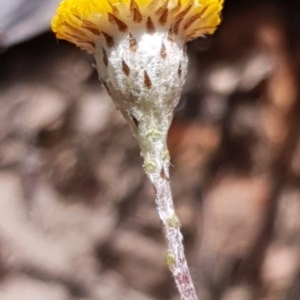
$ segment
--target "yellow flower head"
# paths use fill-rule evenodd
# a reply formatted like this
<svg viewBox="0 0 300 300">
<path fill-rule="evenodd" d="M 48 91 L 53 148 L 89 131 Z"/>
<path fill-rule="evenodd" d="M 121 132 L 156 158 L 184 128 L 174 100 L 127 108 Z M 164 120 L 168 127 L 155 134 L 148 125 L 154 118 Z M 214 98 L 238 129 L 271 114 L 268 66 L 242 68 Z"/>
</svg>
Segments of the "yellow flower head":
<svg viewBox="0 0 300 300">
<path fill-rule="evenodd" d="M 220 13 L 223 4 L 223 0 L 63 0 L 60 5 L 55 16 L 52 21 L 52 29 L 56 34 L 57 38 L 67 40 L 90 52 L 94 52 L 94 45 L 96 40 L 101 36 L 105 38 L 108 44 L 114 42 L 114 36 L 120 33 L 138 29 L 139 28 L 149 32 L 153 32 L 162 28 L 166 29 L 170 35 L 176 35 L 180 37 L 185 41 L 189 41 L 205 34 L 209 34 L 213 33 L 220 22 Z"/>
<path fill-rule="evenodd" d="M 99 77 L 116 105 L 128 122 L 140 146 L 146 173 L 156 172 L 169 162 L 165 158 L 167 153 L 166 138 L 173 117 L 174 109 L 178 102 L 187 71 L 188 59 L 185 49 L 185 42 L 204 35 L 213 33 L 220 22 L 220 14 L 223 4 L 223 0 L 63 0 L 60 5 L 55 16 L 52 21 L 52 29 L 56 34 L 57 38 L 67 40 L 94 54 Z"/>
</svg>

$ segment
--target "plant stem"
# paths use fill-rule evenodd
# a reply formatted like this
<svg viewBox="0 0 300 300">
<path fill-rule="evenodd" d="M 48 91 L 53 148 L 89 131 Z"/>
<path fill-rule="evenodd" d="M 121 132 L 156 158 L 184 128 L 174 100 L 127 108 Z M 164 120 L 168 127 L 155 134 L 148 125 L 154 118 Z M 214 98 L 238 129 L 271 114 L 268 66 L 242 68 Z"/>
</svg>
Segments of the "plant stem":
<svg viewBox="0 0 300 300">
<path fill-rule="evenodd" d="M 155 200 L 159 216 L 163 224 L 163 229 L 168 245 L 167 263 L 171 272 L 172 272 L 175 282 L 179 291 L 181 300 L 198 300 L 189 270 L 184 252 L 183 241 L 183 237 L 180 230 L 180 222 L 175 212 L 169 180 L 169 162 L 164 164 L 162 171 L 149 174 L 147 174 L 154 187 L 156 193 Z"/>
</svg>

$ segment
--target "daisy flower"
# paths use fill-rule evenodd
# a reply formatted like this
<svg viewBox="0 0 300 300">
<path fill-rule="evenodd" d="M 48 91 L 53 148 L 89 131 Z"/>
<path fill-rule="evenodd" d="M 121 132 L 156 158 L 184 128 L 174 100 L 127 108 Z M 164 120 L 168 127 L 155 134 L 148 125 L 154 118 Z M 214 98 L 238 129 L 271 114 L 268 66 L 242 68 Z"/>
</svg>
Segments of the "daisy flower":
<svg viewBox="0 0 300 300">
<path fill-rule="evenodd" d="M 187 70 L 188 60 L 185 46 L 186 42 L 205 35 L 214 33 L 220 22 L 220 14 L 223 4 L 223 0 L 62 0 L 52 21 L 52 28 L 57 38 L 66 40 L 94 55 L 99 76 L 115 104 L 128 122 L 138 142 L 144 162 L 144 168 L 156 191 L 156 204 L 163 226 L 168 245 L 167 263 L 173 275 L 182 299 L 187 300 L 197 299 L 184 254 L 180 229 L 180 223 L 175 213 L 169 183 L 169 157 L 166 140 L 168 132 L 174 113 L 174 109 L 178 103 Z"/>
</svg>

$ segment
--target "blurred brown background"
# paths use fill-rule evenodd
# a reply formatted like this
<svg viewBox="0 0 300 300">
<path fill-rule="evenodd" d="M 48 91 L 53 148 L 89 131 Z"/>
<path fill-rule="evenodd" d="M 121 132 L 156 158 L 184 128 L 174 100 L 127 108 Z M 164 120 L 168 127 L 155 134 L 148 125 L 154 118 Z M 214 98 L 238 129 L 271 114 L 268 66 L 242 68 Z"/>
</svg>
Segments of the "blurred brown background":
<svg viewBox="0 0 300 300">
<path fill-rule="evenodd" d="M 48 27 L 49 20 L 58 1 L 15 0 L 7 3 L 1 2 L 0 43 L 2 50 L 0 56 L 0 300 L 174 300 L 179 298 L 164 260 L 166 247 L 154 206 L 153 191 L 142 170 L 142 163 L 136 143 L 123 119 L 113 106 L 103 87 L 98 82 L 92 59 L 71 45 L 56 41 L 52 33 L 36 34 Z M 171 182 L 178 214 L 182 222 L 187 256 L 200 300 L 300 300 L 300 101 L 299 97 L 300 61 L 300 3 L 294 0 L 279 1 L 227 0 L 222 25 L 215 36 L 189 43 L 190 70 L 185 89 L 169 137 L 169 146 L 173 161 Z"/>
</svg>

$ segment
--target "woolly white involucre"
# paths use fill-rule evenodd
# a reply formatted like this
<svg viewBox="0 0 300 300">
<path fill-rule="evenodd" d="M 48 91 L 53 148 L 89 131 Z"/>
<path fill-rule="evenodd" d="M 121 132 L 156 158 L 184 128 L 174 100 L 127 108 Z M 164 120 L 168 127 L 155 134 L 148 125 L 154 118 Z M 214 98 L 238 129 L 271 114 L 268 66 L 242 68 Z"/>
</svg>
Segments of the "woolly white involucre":
<svg viewBox="0 0 300 300">
<path fill-rule="evenodd" d="M 167 135 L 173 116 L 173 112 L 178 102 L 187 70 L 187 57 L 185 51 L 184 41 L 177 39 L 171 39 L 166 31 L 158 31 L 150 34 L 143 31 L 138 31 L 120 35 L 110 47 L 106 46 L 107 43 L 100 38 L 96 43 L 95 52 L 98 73 L 101 80 L 105 85 L 115 104 L 128 121 L 139 144 L 144 161 L 145 170 L 149 174 L 159 171 L 163 168 L 164 162 L 169 159 L 166 144 Z"/>
</svg>

